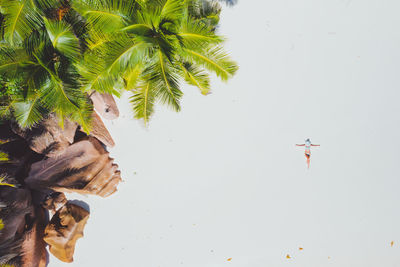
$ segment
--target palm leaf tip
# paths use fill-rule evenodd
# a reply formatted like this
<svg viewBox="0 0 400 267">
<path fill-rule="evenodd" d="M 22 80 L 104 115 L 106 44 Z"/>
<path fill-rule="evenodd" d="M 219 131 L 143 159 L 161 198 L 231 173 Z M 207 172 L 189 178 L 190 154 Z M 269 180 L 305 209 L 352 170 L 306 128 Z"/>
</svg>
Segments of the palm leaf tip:
<svg viewBox="0 0 400 267">
<path fill-rule="evenodd" d="M 42 24 L 40 16 L 37 12 L 37 10 L 33 8 L 31 1 L 18 1 L 0 0 L 0 4 L 1 12 L 6 16 L 1 26 L 4 31 L 4 39 L 12 46 L 21 43 L 25 37 L 31 33 L 33 29 L 37 29 Z"/>
<path fill-rule="evenodd" d="M 201 65 L 207 69 L 213 72 L 224 81 L 226 81 L 234 75 L 239 68 L 236 62 L 234 62 L 224 50 L 219 46 L 211 46 L 204 49 L 184 49 L 185 53 L 189 59 Z"/>
<path fill-rule="evenodd" d="M 184 63 L 183 65 L 182 63 L 182 68 L 186 82 L 190 84 L 199 88 L 201 93 L 205 95 L 209 94 L 210 90 L 210 82 L 209 75 L 202 69 L 201 68 L 189 63 Z"/>
<path fill-rule="evenodd" d="M 30 128 L 40 122 L 43 117 L 44 110 L 40 102 L 40 97 L 38 94 L 35 98 L 31 99 L 21 102 L 16 102 L 14 105 L 14 113 L 16 120 L 22 129 L 23 128 Z"/>
<path fill-rule="evenodd" d="M 133 109 L 135 118 L 139 119 L 143 119 L 143 120 L 146 126 L 154 110 L 154 99 L 155 101 L 154 93 L 154 89 L 151 83 L 149 82 L 142 82 L 134 92 L 133 90 L 133 94 L 130 99 Z"/>
<path fill-rule="evenodd" d="M 161 12 L 161 19 L 166 19 L 172 21 L 176 23 L 183 17 L 184 11 L 184 2 L 186 1 L 178 0 L 167 0 L 164 5 Z"/>
<path fill-rule="evenodd" d="M 5 162 L 9 161 L 9 158 L 7 154 L 3 152 L 0 152 L 0 162 Z M 0 178 L 1 180 L 1 175 Z"/>
<path fill-rule="evenodd" d="M 7 180 L 7 176 L 3 175 L 0 175 L 0 186 L 16 187 L 16 185 L 14 184 L 12 184 L 6 181 Z"/>
<path fill-rule="evenodd" d="M 178 75 L 179 71 L 167 58 L 161 51 L 157 51 L 159 52 L 154 56 L 154 61 L 152 65 L 145 69 L 143 75 L 151 81 L 151 87 L 154 92 L 155 98 L 163 104 L 165 104 L 172 108 L 176 111 L 180 111 L 180 100 L 183 94 L 179 87 L 179 77 Z"/>
</svg>

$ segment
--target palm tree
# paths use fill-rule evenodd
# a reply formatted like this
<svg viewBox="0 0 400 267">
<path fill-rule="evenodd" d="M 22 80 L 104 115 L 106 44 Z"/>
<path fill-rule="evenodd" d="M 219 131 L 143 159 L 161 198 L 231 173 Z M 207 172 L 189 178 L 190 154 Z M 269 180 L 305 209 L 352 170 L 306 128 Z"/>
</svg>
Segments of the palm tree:
<svg viewBox="0 0 400 267">
<path fill-rule="evenodd" d="M 90 127 L 90 117 L 92 109 L 86 95 L 96 91 L 112 94 L 118 96 L 126 89 L 132 93 L 131 100 L 136 117 L 147 122 L 153 111 L 153 107 L 156 102 L 164 103 L 179 111 L 182 92 L 179 85 L 183 80 L 199 88 L 202 94 L 207 94 L 210 89 L 209 75 L 206 70 L 213 72 L 223 80 L 230 78 L 237 71 L 237 66 L 222 49 L 223 38 L 217 35 L 215 31 L 219 18 L 220 7 L 217 3 L 200 0 L 162 0 L 142 1 L 106 0 L 79 0 L 59 2 L 52 0 L 38 0 L 34 1 L 20 0 L 0 0 L 2 42 L 0 44 L 0 87 L 4 93 L 1 97 L 1 116 L 12 117 L 24 128 L 32 126 L 40 122 L 45 114 L 53 112 L 64 118 L 69 118 L 77 122 L 87 131 Z"/>
<path fill-rule="evenodd" d="M 206 70 L 213 72 L 223 80 L 230 78 L 237 71 L 237 66 L 222 49 L 223 38 L 217 35 L 215 31 L 219 18 L 220 6 L 215 2 L 207 2 L 195 0 L 187 0 L 139 1 L 127 3 L 126 1 L 101 1 L 87 0 L 72 3 L 72 7 L 85 17 L 93 34 L 89 39 L 89 50 L 83 58 L 78 68 L 83 77 L 86 90 L 92 90 L 117 94 L 125 89 L 133 93 L 131 100 L 136 118 L 143 119 L 146 123 L 153 112 L 153 106 L 157 101 L 168 105 L 176 111 L 180 111 L 180 101 L 183 94 L 180 88 L 180 83 L 184 80 L 188 83 L 199 88 L 202 94 L 208 94 L 210 89 L 209 75 Z"/>
<path fill-rule="evenodd" d="M 0 71 L 1 79 L 0 83 L 3 93 L 1 101 L 1 116 L 6 117 L 12 117 L 24 128 L 29 128 L 40 122 L 44 115 L 51 112 L 58 114 L 62 119 L 67 117 L 82 125 L 85 129 L 89 128 L 88 123 L 90 119 L 91 107 L 85 95 L 81 90 L 77 78 L 79 76 L 73 63 L 81 57 L 82 46 L 80 42 L 83 31 L 76 31 L 73 27 L 74 21 L 60 18 L 54 18 L 51 7 L 57 1 L 43 0 L 36 1 L 14 0 L 0 0 L 0 10 L 3 15 L 1 26 L 2 40 L 0 44 Z"/>
<path fill-rule="evenodd" d="M 221 6 L 215 1 L 200 0 L 0 0 L 0 122 L 8 127 L 14 141 L 23 143 L 21 157 L 8 152 L 13 164 L 7 165 L 8 156 L 0 151 L 0 163 L 16 170 L 7 175 L 0 173 L 0 193 L 25 191 L 27 199 L 33 187 L 26 182 L 34 164 L 53 159 L 47 150 L 36 151 L 27 141 L 30 137 L 13 128 L 16 122 L 25 134 L 37 130 L 56 114 L 61 125 L 67 119 L 78 123 L 87 134 L 91 131 L 91 119 L 96 116 L 90 96 L 96 92 L 119 96 L 125 91 L 129 92 L 135 117 L 147 123 L 153 113 L 155 103 L 166 104 L 178 112 L 181 107 L 182 90 L 180 85 L 185 82 L 198 88 L 204 96 L 210 92 L 210 74 L 214 74 L 224 81 L 232 77 L 238 68 L 223 49 L 224 38 L 217 34 Z M 19 262 L 29 247 L 20 246 L 27 231 L 18 237 L 0 244 L 0 262 L 13 258 L 10 263 Z M 118 180 L 120 174 L 110 158 L 106 163 L 102 160 L 107 171 L 95 172 L 106 176 L 111 173 L 110 179 Z M 0 214 L 6 213 L 18 218 L 22 226 L 16 229 L 24 229 L 25 215 L 17 211 L 9 212 L 11 205 L 5 210 L 0 208 Z M 36 216 L 36 210 L 44 209 L 37 202 L 28 205 L 36 205 L 31 214 L 35 221 L 46 220 L 44 216 Z M 102 156 L 108 155 L 98 139 L 95 152 Z M 65 169 L 57 179 L 62 179 L 78 170 Z M 82 133 L 77 132 L 75 123 L 71 139 L 81 138 Z M 46 195 L 54 189 L 51 184 L 40 192 Z M 43 242 L 35 249 L 42 253 L 44 248 Z M 12 203 L 21 201 L 22 197 L 8 201 Z M 6 232 L 10 220 L 4 219 Z M 73 140 L 66 145 L 80 143 Z M 4 227 L 0 217 L 0 229 Z M 85 139 L 86 145 L 93 144 Z"/>
</svg>

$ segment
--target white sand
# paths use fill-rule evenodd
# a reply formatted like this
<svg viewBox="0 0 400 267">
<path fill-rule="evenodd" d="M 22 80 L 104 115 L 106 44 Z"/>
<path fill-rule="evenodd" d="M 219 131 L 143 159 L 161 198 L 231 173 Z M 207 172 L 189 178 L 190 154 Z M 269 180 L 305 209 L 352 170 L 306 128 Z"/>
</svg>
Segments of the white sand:
<svg viewBox="0 0 400 267">
<path fill-rule="evenodd" d="M 117 144 L 112 153 L 121 169 L 124 181 L 116 194 L 106 200 L 95 197 L 82 198 L 91 206 L 91 215 L 83 238 L 77 242 L 74 264 L 63 264 L 52 257 L 50 267 L 60 266 L 187 267 L 275 267 L 291 265 L 298 267 L 355 267 L 400 266 L 399 170 L 400 136 L 399 74 L 400 68 L 400 2 L 393 0 L 334 0 L 330 1 L 298 0 L 265 1 L 239 0 L 239 5 L 224 11 L 220 31 L 230 39 L 227 48 L 242 67 L 237 76 L 226 84 L 214 81 L 212 94 L 206 97 L 200 95 L 194 87 L 184 87 L 183 111 L 178 114 L 159 107 L 148 129 L 131 119 L 125 98 L 120 104 L 122 117 L 108 125 Z M 308 137 L 322 147 L 312 150 L 311 169 L 307 171 L 302 149 L 293 146 Z"/>
</svg>

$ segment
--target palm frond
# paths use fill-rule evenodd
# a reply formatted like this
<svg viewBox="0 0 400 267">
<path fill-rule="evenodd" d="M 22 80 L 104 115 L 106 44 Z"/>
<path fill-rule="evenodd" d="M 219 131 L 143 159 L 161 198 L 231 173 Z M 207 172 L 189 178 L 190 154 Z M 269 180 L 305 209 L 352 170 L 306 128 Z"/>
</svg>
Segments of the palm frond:
<svg viewBox="0 0 400 267">
<path fill-rule="evenodd" d="M 135 1 L 115 0 L 84 0 L 80 1 L 72 1 L 72 7 L 80 13 L 83 17 L 87 19 L 87 23 L 92 29 L 99 30 L 105 32 L 110 33 L 119 29 L 124 25 L 125 20 L 129 18 L 134 12 L 135 8 Z"/>
<path fill-rule="evenodd" d="M 215 1 L 201 0 L 187 0 L 188 11 L 191 18 L 202 24 L 213 28 L 213 32 L 215 30 L 218 24 L 220 17 L 221 7 L 219 3 Z"/>
<path fill-rule="evenodd" d="M 153 84 L 149 81 L 145 81 L 139 84 L 137 89 L 133 91 L 133 96 L 129 99 L 133 107 L 134 113 L 135 118 L 139 119 L 143 119 L 143 120 L 146 125 L 148 121 L 153 112 L 154 108 L 154 103 L 155 99 L 154 95 L 155 89 Z"/>
<path fill-rule="evenodd" d="M 210 80 L 208 74 L 202 69 L 201 68 L 194 65 L 195 64 L 185 63 L 181 64 L 182 69 L 184 73 L 184 75 L 186 82 L 194 86 L 198 87 L 203 95 L 207 95 L 209 93 L 210 89 Z"/>
<path fill-rule="evenodd" d="M 192 46 L 202 47 L 207 46 L 213 44 L 219 44 L 225 40 L 220 36 L 216 35 L 211 27 L 197 21 L 190 17 L 189 17 L 183 21 L 181 28 L 178 35 L 180 38 L 180 42 L 185 46 L 194 47 Z"/>
<path fill-rule="evenodd" d="M 43 29 L 39 31 L 33 31 L 24 39 L 23 46 L 27 54 L 32 57 L 34 53 L 43 53 L 43 50 L 52 50 L 47 52 L 54 52 L 55 50 L 48 35 L 46 30 L 44 29 Z"/>
<path fill-rule="evenodd" d="M 27 55 L 23 49 L 3 48 L 1 49 L 0 50 L 0 75 L 2 75 L 2 77 L 12 77 L 17 74 L 18 71 L 21 66 L 28 64 L 33 62 L 29 60 L 29 56 Z"/>
<path fill-rule="evenodd" d="M 89 51 L 89 52 L 93 50 L 99 49 L 105 44 L 111 41 L 112 41 L 115 36 L 116 35 L 111 35 L 103 33 L 99 31 L 91 31 L 91 33 L 89 37 L 85 39 L 85 42 L 86 40 Z"/>
<path fill-rule="evenodd" d="M 199 64 L 211 71 L 212 71 L 220 78 L 225 81 L 232 77 L 238 69 L 238 67 L 236 63 L 230 59 L 226 52 L 223 51 L 222 47 L 218 46 L 210 46 L 202 50 L 201 48 L 197 49 L 193 47 L 192 49 L 184 48 L 185 55 L 190 61 L 192 60 L 198 64 Z"/>
<path fill-rule="evenodd" d="M 0 152 L 0 162 L 8 162 L 9 160 L 8 154 L 4 153 L 5 152 Z"/>
<path fill-rule="evenodd" d="M 39 57 L 35 55 L 37 60 L 43 69 L 45 69 L 48 75 L 47 79 L 42 84 L 40 90 L 42 97 L 42 102 L 49 111 L 54 112 L 62 119 L 61 124 L 64 118 L 69 117 L 75 121 L 84 125 L 88 128 L 90 117 L 88 115 L 90 106 L 89 106 L 87 97 L 80 89 L 80 88 L 64 82 L 51 70 L 41 61 Z"/>
<path fill-rule="evenodd" d="M 79 109 L 79 105 L 77 104 L 81 101 L 77 101 L 78 99 L 83 97 L 79 91 L 74 88 L 69 88 L 59 79 L 53 74 L 52 74 L 43 85 L 42 88 L 40 88 L 43 94 L 43 101 L 49 109 L 55 109 L 55 108 L 64 114 L 72 113 L 78 109 Z"/>
<path fill-rule="evenodd" d="M 43 24 L 40 16 L 32 4 L 32 1 L 28 0 L 0 0 L 1 12 L 5 15 L 4 24 L 4 37 L 12 46 L 22 42 L 23 39 L 32 32 L 33 29 L 37 29 Z"/>
<path fill-rule="evenodd" d="M 79 104 L 79 109 L 72 113 L 68 116 L 71 120 L 76 122 L 81 126 L 83 131 L 87 134 L 89 134 L 92 128 L 91 122 L 93 117 L 92 118 L 93 110 L 93 106 L 90 102 L 89 99 L 85 98 L 87 99 L 82 99 Z"/>
<path fill-rule="evenodd" d="M 125 71 L 123 78 L 126 91 L 127 90 L 134 90 L 142 74 L 142 70 L 143 66 L 140 64 L 136 64 L 136 66 Z"/>
<path fill-rule="evenodd" d="M 180 100 L 183 94 L 179 87 L 177 72 L 179 72 L 175 68 L 167 59 L 160 50 L 155 56 L 156 58 L 154 64 L 150 66 L 148 70 L 144 71 L 149 73 L 149 78 L 152 83 L 157 90 L 156 94 L 156 98 L 160 100 L 164 104 L 166 104 L 171 107 L 176 111 L 180 111 Z"/>
<path fill-rule="evenodd" d="M 106 68 L 108 72 L 117 74 L 126 69 L 133 67 L 148 56 L 149 46 L 146 42 L 141 41 L 137 41 L 133 38 L 130 38 L 124 35 L 123 35 L 116 39 L 106 44 L 105 50 L 107 55 L 105 58 Z"/>
<path fill-rule="evenodd" d="M 43 10 L 47 9 L 56 8 L 54 7 L 59 7 L 62 1 L 58 0 L 35 0 L 35 3 L 38 8 Z"/>
<path fill-rule="evenodd" d="M 0 186 L 3 186 L 16 187 L 17 185 L 10 183 L 7 182 L 7 176 L 5 175 L 0 175 Z"/>
<path fill-rule="evenodd" d="M 161 20 L 161 10 L 164 4 L 160 1 L 147 1 L 145 0 L 145 3 L 141 4 L 141 8 L 135 11 L 135 19 L 129 23 L 129 25 L 136 24 L 142 25 L 146 25 L 154 29 L 154 28 L 158 26 Z"/>
<path fill-rule="evenodd" d="M 144 60 L 148 56 L 149 44 L 142 41 L 137 42 L 135 38 L 129 38 L 125 35 L 121 35 L 112 41 L 108 41 L 101 45 L 101 48 L 95 49 L 89 53 L 86 53 L 84 60 L 81 62 L 85 65 L 78 65 L 79 71 L 83 78 L 85 91 L 90 92 L 94 90 L 104 93 L 110 93 L 118 96 L 120 93 L 115 85 L 120 80 L 123 73 L 128 72 L 133 69 Z"/>
<path fill-rule="evenodd" d="M 15 100 L 10 100 L 6 102 L 5 102 L 0 105 L 0 118 L 4 118 L 7 119 L 12 117 L 14 105 L 17 101 Z"/>
<path fill-rule="evenodd" d="M 161 13 L 161 20 L 166 20 L 171 22 L 172 23 L 178 24 L 179 22 L 182 18 L 184 14 L 184 1 L 180 0 L 167 0 L 162 8 Z"/>
<path fill-rule="evenodd" d="M 30 128 L 40 122 L 43 118 L 44 109 L 41 102 L 41 96 L 38 92 L 34 92 L 36 93 L 25 100 L 13 103 L 14 115 L 17 122 L 21 128 Z"/>
<path fill-rule="evenodd" d="M 80 49 L 79 40 L 74 34 L 70 26 L 62 21 L 54 21 L 48 20 L 44 18 L 44 20 L 47 32 L 54 48 L 66 56 L 74 60 L 76 60 L 80 55 Z"/>
<path fill-rule="evenodd" d="M 150 36 L 153 31 L 153 29 L 151 25 L 145 24 L 134 23 L 121 29 L 122 32 L 127 32 L 131 34 L 135 34 L 145 36 Z"/>
<path fill-rule="evenodd" d="M 62 21 L 66 22 L 69 26 L 70 24 L 71 29 L 75 36 L 79 39 L 79 43 L 82 54 L 88 47 L 88 41 L 92 32 L 89 29 L 86 21 L 77 11 L 73 9 L 68 6 L 68 10 L 67 11 L 62 17 Z"/>
<path fill-rule="evenodd" d="M 107 93 L 119 96 L 120 92 L 114 88 L 118 78 L 108 73 L 106 63 L 103 54 L 94 51 L 86 54 L 80 63 L 75 65 L 81 77 L 82 86 L 81 90 L 87 93 L 91 93 L 93 90 L 97 91 L 101 93 Z"/>
</svg>

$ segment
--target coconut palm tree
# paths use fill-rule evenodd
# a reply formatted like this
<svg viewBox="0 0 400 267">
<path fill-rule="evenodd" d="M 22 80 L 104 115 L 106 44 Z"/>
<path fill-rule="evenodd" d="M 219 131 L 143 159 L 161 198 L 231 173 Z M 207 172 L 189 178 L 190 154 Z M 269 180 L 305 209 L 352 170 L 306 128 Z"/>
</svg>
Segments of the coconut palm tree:
<svg viewBox="0 0 400 267">
<path fill-rule="evenodd" d="M 86 19 L 93 34 L 89 39 L 89 50 L 83 58 L 78 68 L 84 80 L 84 85 L 87 92 L 92 90 L 117 94 L 124 89 L 133 93 L 131 100 L 136 118 L 143 119 L 146 123 L 153 112 L 153 106 L 157 101 L 168 105 L 176 111 L 180 111 L 180 101 L 183 94 L 179 84 L 184 80 L 188 83 L 199 88 L 202 94 L 209 94 L 210 84 L 208 71 L 213 72 L 223 80 L 230 78 L 237 71 L 237 66 L 223 50 L 221 46 L 223 39 L 214 32 L 219 18 L 220 6 L 215 2 L 208 2 L 193 0 L 138 1 L 129 3 L 125 1 L 101 1 L 87 0 L 72 3 L 72 7 L 78 11 Z"/>
<path fill-rule="evenodd" d="M 0 44 L 0 85 L 3 91 L 11 92 L 2 96 L 1 103 L 2 107 L 0 115 L 14 118 L 23 127 L 31 127 L 40 121 L 46 113 L 53 112 L 62 117 L 67 117 L 79 123 L 85 129 L 89 129 L 91 106 L 86 96 L 94 91 L 113 94 L 119 96 L 125 89 L 132 93 L 131 100 L 136 117 L 147 122 L 153 111 L 153 107 L 156 102 L 164 103 L 179 111 L 182 94 L 180 84 L 183 80 L 199 88 L 202 94 L 207 94 L 210 89 L 209 75 L 206 70 L 213 72 L 223 80 L 230 78 L 237 71 L 237 66 L 222 49 L 223 38 L 217 35 L 215 31 L 219 18 L 220 6 L 215 2 L 192 0 L 162 0 L 142 1 L 106 0 L 76 0 L 70 1 L 38 0 L 34 1 L 18 0 L 0 0 L 2 42 Z"/>
<path fill-rule="evenodd" d="M 91 119 L 98 117 L 93 111 L 93 104 L 89 97 L 96 92 L 120 96 L 124 91 L 128 91 L 136 118 L 147 123 L 153 113 L 155 104 L 160 102 L 180 111 L 183 92 L 181 84 L 185 82 L 198 88 L 206 96 L 210 91 L 210 74 L 214 74 L 224 81 L 232 77 L 238 68 L 222 48 L 224 38 L 216 34 L 221 7 L 216 1 L 198 0 L 0 0 L 0 120 L 10 132 L 10 137 L 5 138 L 13 153 L 8 152 L 13 164 L 4 168 L 16 169 L 6 175 L 0 174 L 0 193 L 11 198 L 7 193 L 12 192 L 15 199 L 9 199 L 6 209 L 0 208 L 0 215 L 8 214 L 3 231 L 13 228 L 16 220 L 20 225 L 16 229 L 26 229 L 16 239 L 13 234 L 0 245 L 0 262 L 10 262 L 19 266 L 32 244 L 25 246 L 21 245 L 30 234 L 25 226 L 26 216 L 12 207 L 17 202 L 23 202 L 30 206 L 19 208 L 24 212 L 30 208 L 30 218 L 39 224 L 47 223 L 40 200 L 36 202 L 24 201 L 30 198 L 31 191 L 49 196 L 50 192 L 64 189 L 61 185 L 53 186 L 51 178 L 64 181 L 79 172 L 84 174 L 72 178 L 70 188 L 78 190 L 84 186 L 92 190 L 105 188 L 113 193 L 120 177 L 117 167 L 107 155 L 104 140 L 96 139 L 91 129 Z M 44 186 L 44 177 L 31 171 L 34 163 L 38 169 L 56 165 L 44 163 L 51 161 L 62 161 L 71 146 L 75 146 L 76 151 L 92 155 L 86 157 L 87 165 L 81 168 L 73 168 L 66 164 L 65 170 L 60 167 L 47 176 L 50 182 Z M 72 140 L 63 137 L 63 146 L 50 137 L 65 135 L 67 127 L 72 133 Z M 45 257 L 44 244 L 38 240 L 37 253 Z M 66 128 L 46 124 L 47 119 L 62 125 L 67 118 Z M 94 179 L 99 174 L 101 187 L 82 178 Z M 92 136 L 84 136 L 70 120 L 79 124 L 84 131 Z M 8 157 L 0 146 L 0 161 L 7 161 Z M 94 168 L 92 160 L 97 156 L 102 158 Z M 93 170 L 93 175 L 85 175 L 84 170 Z M 45 145 L 44 149 L 35 148 L 36 144 Z M 52 149 L 59 149 L 60 154 L 54 154 Z M 94 123 L 98 131 L 102 123 Z M 35 229 L 43 233 L 42 226 Z M 0 219 L 0 228 L 4 227 Z M 82 157 L 80 163 L 86 160 Z M 35 258 L 41 261 L 42 257 Z"/>
<path fill-rule="evenodd" d="M 44 115 L 51 112 L 58 114 L 62 118 L 68 117 L 87 128 L 91 112 L 91 107 L 84 92 L 80 89 L 77 70 L 72 63 L 79 60 L 83 47 L 80 40 L 85 40 L 82 36 L 83 31 L 74 30 L 74 21 L 54 16 L 54 5 L 62 9 L 62 4 L 48 0 L 31 1 L 17 0 L 0 0 L 0 10 L 3 15 L 1 25 L 2 40 L 0 44 L 0 86 L 3 92 L 1 102 L 1 116 L 6 117 L 12 117 L 24 128 L 28 128 L 40 122 Z"/>
</svg>

